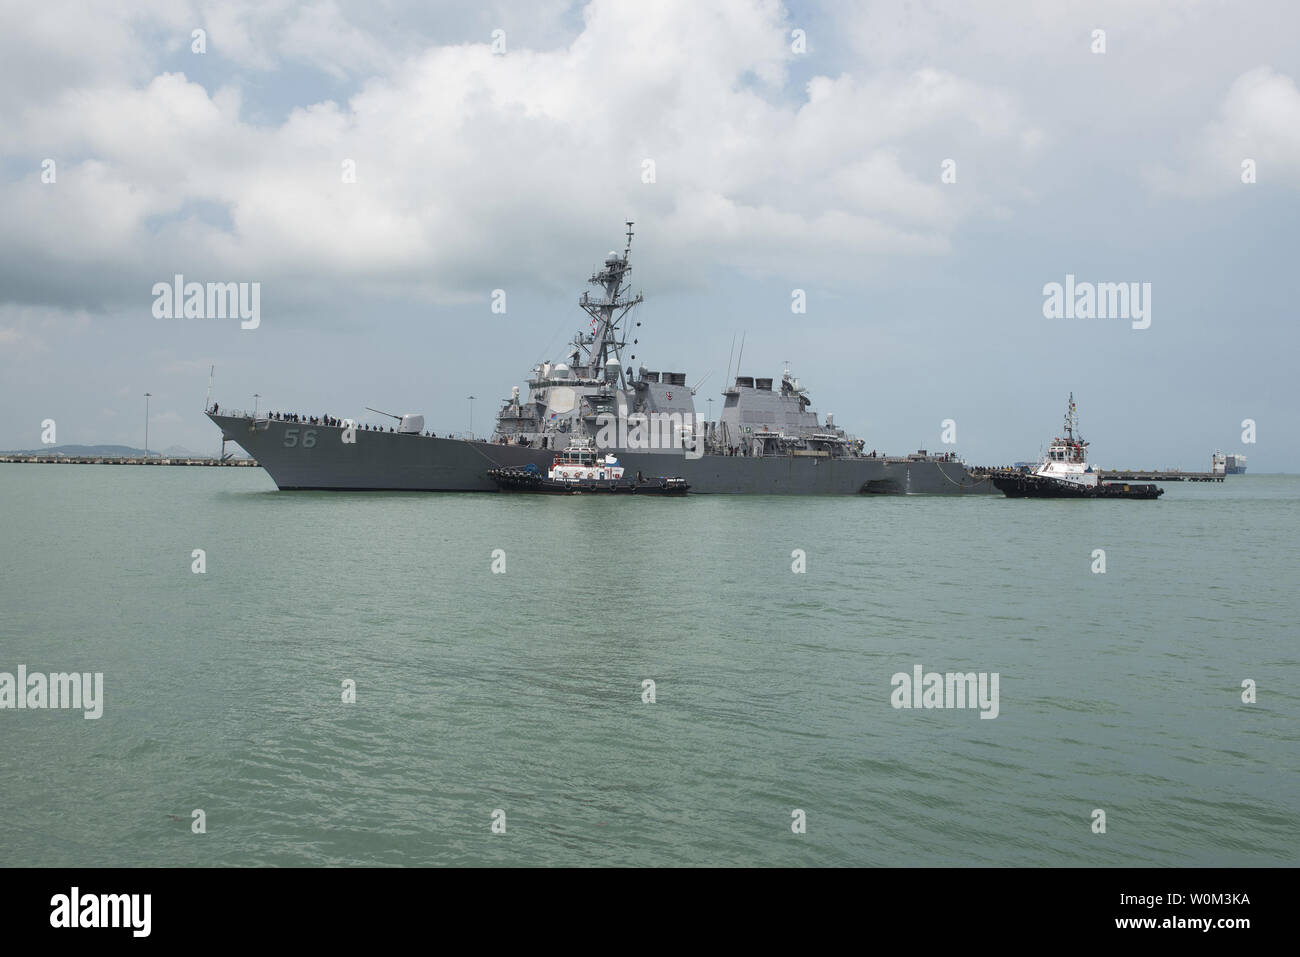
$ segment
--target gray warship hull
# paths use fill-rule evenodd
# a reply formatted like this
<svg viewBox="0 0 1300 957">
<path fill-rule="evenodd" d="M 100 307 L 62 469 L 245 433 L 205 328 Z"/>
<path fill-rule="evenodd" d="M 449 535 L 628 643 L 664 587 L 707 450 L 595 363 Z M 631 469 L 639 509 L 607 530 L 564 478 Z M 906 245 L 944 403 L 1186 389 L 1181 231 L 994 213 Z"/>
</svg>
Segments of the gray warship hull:
<svg viewBox="0 0 1300 957">
<path fill-rule="evenodd" d="M 487 470 L 533 464 L 544 471 L 554 457 L 555 451 L 510 444 L 405 433 L 357 430 L 354 443 L 344 443 L 342 428 L 210 413 L 208 417 L 221 429 L 224 438 L 239 445 L 265 469 L 280 490 L 429 491 L 498 491 Z M 754 456 L 707 455 L 692 459 L 681 453 L 619 450 L 620 462 L 629 473 L 681 476 L 689 483 L 691 493 L 834 495 L 875 494 L 999 494 L 988 479 L 972 476 L 958 461 L 874 457 Z"/>
</svg>

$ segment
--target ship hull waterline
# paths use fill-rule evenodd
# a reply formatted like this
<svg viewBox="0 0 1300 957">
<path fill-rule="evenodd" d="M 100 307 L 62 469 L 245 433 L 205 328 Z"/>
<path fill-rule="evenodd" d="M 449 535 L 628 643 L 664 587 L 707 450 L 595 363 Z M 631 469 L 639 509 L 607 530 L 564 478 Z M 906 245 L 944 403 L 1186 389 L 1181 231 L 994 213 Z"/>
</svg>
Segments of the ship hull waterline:
<svg viewBox="0 0 1300 957">
<path fill-rule="evenodd" d="M 999 476 L 993 479 L 994 486 L 1009 498 L 1042 498 L 1088 500 L 1103 499 L 1126 500 L 1156 500 L 1162 495 L 1164 490 L 1153 484 L 1100 483 L 1092 486 L 1081 486 L 1048 477 L 1033 475 L 1011 477 Z"/>
<path fill-rule="evenodd" d="M 490 468 L 534 466 L 545 471 L 555 457 L 555 450 L 474 440 L 359 429 L 352 443 L 342 441 L 342 428 L 208 413 L 208 417 L 221 429 L 225 439 L 239 445 L 264 468 L 281 491 L 411 491 L 496 492 L 498 486 L 486 475 Z M 691 494 L 787 494 L 816 495 L 901 494 L 999 494 L 989 479 L 972 476 L 959 462 L 930 460 L 904 461 L 879 458 L 822 458 L 810 456 L 773 456 L 759 457 L 708 455 L 692 459 L 678 453 L 618 450 L 619 461 L 631 473 L 681 476 L 690 486 Z"/>
</svg>

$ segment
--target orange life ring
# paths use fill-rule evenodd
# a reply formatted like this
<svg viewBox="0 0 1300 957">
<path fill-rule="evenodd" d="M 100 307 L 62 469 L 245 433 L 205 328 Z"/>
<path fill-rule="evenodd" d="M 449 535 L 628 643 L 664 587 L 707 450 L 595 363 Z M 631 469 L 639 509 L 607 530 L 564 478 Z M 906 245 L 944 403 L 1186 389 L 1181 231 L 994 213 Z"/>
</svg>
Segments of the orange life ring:
<svg viewBox="0 0 1300 957">
<path fill-rule="evenodd" d="M 589 470 L 586 474 L 586 478 L 589 479 L 593 478 L 593 472 Z"/>
</svg>

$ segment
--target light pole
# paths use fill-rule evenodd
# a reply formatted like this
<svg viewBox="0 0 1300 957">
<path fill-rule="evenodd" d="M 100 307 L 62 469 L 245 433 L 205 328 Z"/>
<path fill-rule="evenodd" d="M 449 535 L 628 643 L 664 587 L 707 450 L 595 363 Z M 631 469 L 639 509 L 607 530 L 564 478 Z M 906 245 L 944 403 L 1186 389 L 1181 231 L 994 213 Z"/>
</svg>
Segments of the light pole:
<svg viewBox="0 0 1300 957">
<path fill-rule="evenodd" d="M 146 400 L 146 415 L 145 450 L 145 455 L 146 461 L 149 456 L 149 442 L 148 437 L 149 415 L 149 406 L 151 395 L 151 393 L 144 393 Z"/>
<path fill-rule="evenodd" d="M 475 396 L 471 395 L 468 397 L 469 403 L 469 428 L 470 436 L 473 437 L 473 430 L 472 426 L 473 416 L 473 403 Z"/>
<path fill-rule="evenodd" d="M 260 394 L 255 393 L 254 396 L 255 401 L 254 412 L 254 418 L 256 418 L 257 411 L 258 407 L 258 402 L 260 399 Z"/>
</svg>

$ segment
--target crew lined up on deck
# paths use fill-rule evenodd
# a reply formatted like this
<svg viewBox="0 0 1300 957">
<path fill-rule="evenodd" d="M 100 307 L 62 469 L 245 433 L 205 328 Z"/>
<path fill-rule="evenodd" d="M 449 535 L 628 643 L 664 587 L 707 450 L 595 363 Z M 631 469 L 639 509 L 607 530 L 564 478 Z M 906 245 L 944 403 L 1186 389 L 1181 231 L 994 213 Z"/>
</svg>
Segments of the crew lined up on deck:
<svg viewBox="0 0 1300 957">
<path fill-rule="evenodd" d="M 329 415 L 307 416 L 297 413 L 266 412 L 266 416 L 271 420 L 312 425 L 321 425 L 337 428 L 345 428 L 342 420 Z M 727 446 L 723 454 L 730 456 L 746 457 L 750 455 L 748 448 L 742 445 Z M 384 428 L 380 426 L 371 426 L 367 424 L 354 424 L 357 431 L 384 432 Z M 958 461 L 956 454 L 949 451 L 938 456 L 940 462 Z M 508 438 L 503 436 L 496 440 L 498 444 L 508 444 Z M 435 432 L 426 431 L 422 434 L 426 437 L 437 437 Z M 875 449 L 865 457 L 876 458 L 878 454 Z M 219 407 L 215 402 L 212 407 L 213 415 L 218 412 Z M 386 431 L 392 434 L 396 430 L 390 426 Z M 520 437 L 519 444 L 529 444 Z"/>
<path fill-rule="evenodd" d="M 342 429 L 346 427 L 343 420 L 329 415 L 309 416 L 297 413 L 265 412 L 266 417 L 272 420 L 286 422 L 330 427 Z M 353 427 L 359 431 L 378 432 L 385 432 L 382 426 L 354 423 Z M 423 437 L 437 437 L 435 432 L 425 431 Z M 387 427 L 387 432 L 392 433 L 396 431 L 394 427 Z M 213 414 L 217 414 L 218 406 L 214 403 Z"/>
</svg>

